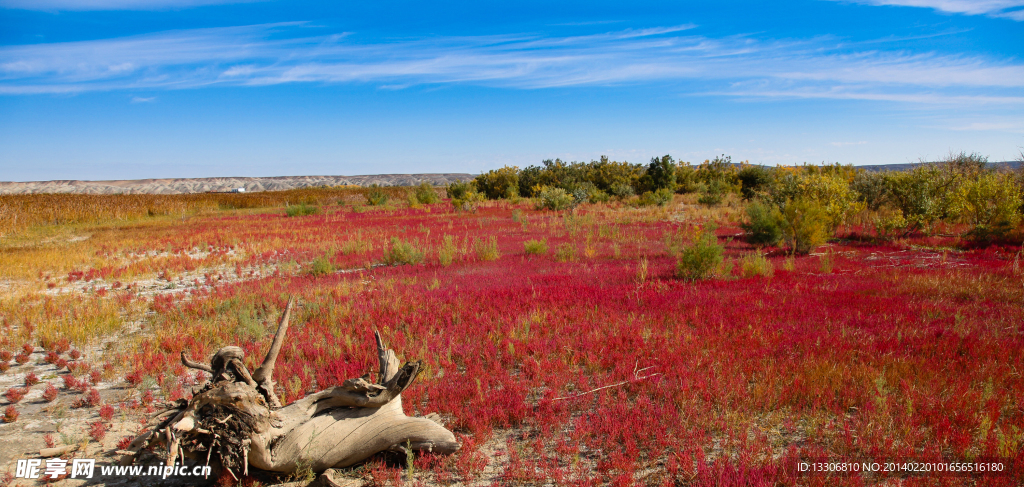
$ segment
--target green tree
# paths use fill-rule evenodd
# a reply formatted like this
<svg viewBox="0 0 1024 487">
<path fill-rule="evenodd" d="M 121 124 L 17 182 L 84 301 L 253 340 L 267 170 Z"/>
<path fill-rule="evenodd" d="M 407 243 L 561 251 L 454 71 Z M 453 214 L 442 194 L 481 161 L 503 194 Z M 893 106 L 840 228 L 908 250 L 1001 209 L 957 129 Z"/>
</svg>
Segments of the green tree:
<svg viewBox="0 0 1024 487">
<path fill-rule="evenodd" d="M 829 216 L 813 198 L 798 198 L 787 203 L 782 210 L 781 228 L 784 240 L 793 254 L 808 254 L 824 243 L 830 235 L 828 230 Z"/>
<path fill-rule="evenodd" d="M 506 166 L 496 170 L 491 170 L 476 177 L 473 183 L 480 192 L 489 199 L 508 199 L 519 195 L 519 171 L 518 167 Z"/>
<path fill-rule="evenodd" d="M 737 172 L 737 178 L 741 185 L 741 194 L 744 200 L 749 200 L 755 197 L 758 192 L 767 188 L 771 185 L 773 177 L 771 169 L 758 165 L 745 165 Z"/>
<path fill-rule="evenodd" d="M 673 192 L 676 190 L 676 165 L 674 159 L 669 155 L 663 155 L 665 156 L 652 158 L 644 174 L 640 179 L 640 184 L 642 192 L 655 191 L 666 188 Z"/>
<path fill-rule="evenodd" d="M 962 221 L 972 226 L 969 235 L 979 239 L 986 239 L 1004 235 L 1017 225 L 1021 217 L 1019 211 L 1022 205 L 1022 194 L 1011 173 L 987 171 L 961 183 L 951 197 L 952 201 L 950 211 Z"/>
</svg>

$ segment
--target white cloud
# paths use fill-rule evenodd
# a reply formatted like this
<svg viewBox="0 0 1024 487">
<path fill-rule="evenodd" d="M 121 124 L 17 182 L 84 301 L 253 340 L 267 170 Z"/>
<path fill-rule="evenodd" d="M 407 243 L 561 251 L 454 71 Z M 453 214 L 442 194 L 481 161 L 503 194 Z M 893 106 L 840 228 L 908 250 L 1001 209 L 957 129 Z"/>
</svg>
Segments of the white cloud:
<svg viewBox="0 0 1024 487">
<path fill-rule="evenodd" d="M 132 96 L 131 99 L 131 103 L 150 103 L 155 101 L 157 97 L 146 97 Z"/>
<path fill-rule="evenodd" d="M 949 129 L 956 131 L 992 131 L 1018 133 L 1024 133 L 1024 121 L 1016 120 L 1018 121 L 996 121 L 974 122 L 963 125 L 949 127 Z"/>
<path fill-rule="evenodd" d="M 882 6 L 903 6 L 929 8 L 945 12 L 970 15 L 984 15 L 1008 18 L 1019 21 L 1024 21 L 1024 0 L 849 0 L 858 3 Z"/>
<path fill-rule="evenodd" d="M 81 11 L 104 10 L 165 10 L 197 7 L 210 5 L 253 2 L 262 0 L 0 0 L 0 8 L 46 11 Z"/>
<path fill-rule="evenodd" d="M 177 89 L 216 85 L 269 85 L 287 83 L 368 83 L 391 90 L 420 85 L 465 84 L 522 89 L 655 83 L 681 94 L 776 98 L 780 97 L 867 100 L 935 105 L 966 104 L 1024 105 L 1024 65 L 1017 61 L 960 55 L 879 51 L 879 41 L 852 46 L 825 39 L 768 41 L 742 36 L 712 38 L 690 34 L 691 25 L 623 30 L 587 36 L 542 37 L 538 35 L 442 36 L 369 43 L 347 34 L 309 35 L 316 30 L 301 22 L 165 32 L 141 36 L 89 41 L 0 47 L 0 94 L 50 93 L 132 89 Z"/>
<path fill-rule="evenodd" d="M 838 147 L 850 146 L 859 145 L 863 145 L 867 144 L 867 141 L 859 141 L 857 142 L 831 142 L 830 145 Z"/>
</svg>

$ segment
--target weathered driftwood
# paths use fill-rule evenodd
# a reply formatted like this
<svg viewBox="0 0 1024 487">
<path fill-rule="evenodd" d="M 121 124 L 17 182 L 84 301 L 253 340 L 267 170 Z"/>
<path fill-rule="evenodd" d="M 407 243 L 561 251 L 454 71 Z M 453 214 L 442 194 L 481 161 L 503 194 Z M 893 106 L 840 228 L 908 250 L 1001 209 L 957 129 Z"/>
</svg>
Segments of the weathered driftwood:
<svg viewBox="0 0 1024 487">
<path fill-rule="evenodd" d="M 343 384 L 307 396 L 283 407 L 274 391 L 273 370 L 286 333 L 293 303 L 290 299 L 283 314 L 272 344 L 262 364 L 251 375 L 243 363 L 244 354 L 241 348 L 230 346 L 220 349 L 207 364 L 192 362 L 183 351 L 182 363 L 191 368 L 209 372 L 212 376 L 209 382 L 189 400 L 179 400 L 151 417 L 148 430 L 135 438 L 121 464 L 133 463 L 139 452 L 148 447 L 166 447 L 168 466 L 185 457 L 225 468 L 232 476 L 248 473 L 249 466 L 274 472 L 294 472 L 305 467 L 320 473 L 328 468 L 352 466 L 382 451 L 402 451 L 406 448 L 443 454 L 454 453 L 460 447 L 452 433 L 432 419 L 405 416 L 400 395 L 415 379 L 421 367 L 421 362 L 408 362 L 401 367 L 393 351 L 387 348 L 379 334 L 375 332 L 379 363 L 378 383 L 371 383 L 369 375 L 347 380 Z"/>
<path fill-rule="evenodd" d="M 39 456 L 43 458 L 57 457 L 69 453 L 76 451 L 80 448 L 80 444 L 73 444 L 71 445 L 66 445 L 58 447 L 41 449 Z"/>
</svg>

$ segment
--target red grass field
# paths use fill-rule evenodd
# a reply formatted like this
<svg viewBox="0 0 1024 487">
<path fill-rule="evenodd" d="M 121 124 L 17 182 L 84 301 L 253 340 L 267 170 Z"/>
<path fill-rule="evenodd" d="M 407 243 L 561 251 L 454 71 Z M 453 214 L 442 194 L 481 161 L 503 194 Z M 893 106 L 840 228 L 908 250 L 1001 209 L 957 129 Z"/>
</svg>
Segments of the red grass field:
<svg viewBox="0 0 1024 487">
<path fill-rule="evenodd" d="M 262 356 L 278 316 L 290 295 L 301 303 L 276 371 L 286 402 L 364 373 L 373 365 L 372 332 L 377 328 L 403 360 L 424 359 L 426 370 L 403 397 L 408 414 L 439 413 L 464 444 L 453 458 L 417 458 L 414 481 L 440 485 L 484 481 L 501 484 L 614 485 L 901 485 L 1021 485 L 1024 481 L 1024 284 L 1016 246 L 969 248 L 954 238 L 918 237 L 892 242 L 873 241 L 849 229 L 815 254 L 802 257 L 768 254 L 775 274 L 744 277 L 741 260 L 755 249 L 740 241 L 736 208 L 707 211 L 678 197 L 668 208 L 638 209 L 615 205 L 585 205 L 574 213 L 538 211 L 527 203 L 489 202 L 474 212 L 455 212 L 446 204 L 380 209 L 348 205 L 324 206 L 316 216 L 286 217 L 282 209 L 213 211 L 196 215 L 70 226 L 44 235 L 58 243 L 8 245 L 10 284 L 0 310 L 3 333 L 0 349 L 18 355 L 24 343 L 50 350 L 66 342 L 79 349 L 102 336 L 125 336 L 76 375 L 130 389 L 141 402 L 146 392 L 171 399 L 187 395 L 195 380 L 177 361 L 182 349 L 199 358 L 228 343 L 244 347 L 250 362 Z M 1003 474 L 833 476 L 801 474 L 798 462 L 824 459 L 864 462 L 1003 462 Z M 726 245 L 726 272 L 715 279 L 690 282 L 675 278 L 676 249 L 711 219 L 717 220 L 719 241 Z M 425 254 L 419 265 L 376 266 L 394 238 Z M 403 482 L 406 476 L 374 462 L 363 473 L 378 481 Z M 70 391 L 66 382 L 55 382 L 70 399 L 89 396 L 87 385 Z M 526 253 L 524 242 L 545 240 L 546 253 Z M 121 410 L 142 411 L 143 404 L 125 404 Z"/>
</svg>

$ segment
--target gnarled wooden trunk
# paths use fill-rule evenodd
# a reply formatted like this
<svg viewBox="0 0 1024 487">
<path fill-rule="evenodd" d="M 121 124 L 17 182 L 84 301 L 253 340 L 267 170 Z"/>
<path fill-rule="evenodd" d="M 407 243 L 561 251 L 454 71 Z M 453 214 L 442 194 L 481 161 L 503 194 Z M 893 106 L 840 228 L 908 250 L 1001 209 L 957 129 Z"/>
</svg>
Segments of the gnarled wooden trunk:
<svg viewBox="0 0 1024 487">
<path fill-rule="evenodd" d="M 233 475 L 237 470 L 247 474 L 249 466 L 276 472 L 294 472 L 305 467 L 319 472 L 329 468 L 352 466 L 382 451 L 403 451 L 407 448 L 443 454 L 453 453 L 460 447 L 453 434 L 432 419 L 405 416 L 400 395 L 415 379 L 420 369 L 420 362 L 409 362 L 400 367 L 394 352 L 386 348 L 379 334 L 375 332 L 379 362 L 378 383 L 369 383 L 369 375 L 348 380 L 342 385 L 312 394 L 283 407 L 274 391 L 273 369 L 287 330 L 293 301 L 289 300 L 272 344 L 261 366 L 251 375 L 242 362 L 244 352 L 238 347 L 224 347 L 215 354 L 208 365 L 193 362 L 182 352 L 182 361 L 186 366 L 212 373 L 211 380 L 188 401 L 180 400 L 153 416 L 150 422 L 151 429 L 135 438 L 121 464 L 134 463 L 138 453 L 146 447 L 163 446 L 167 449 L 167 464 L 172 465 L 182 456 L 220 465 Z"/>
</svg>

